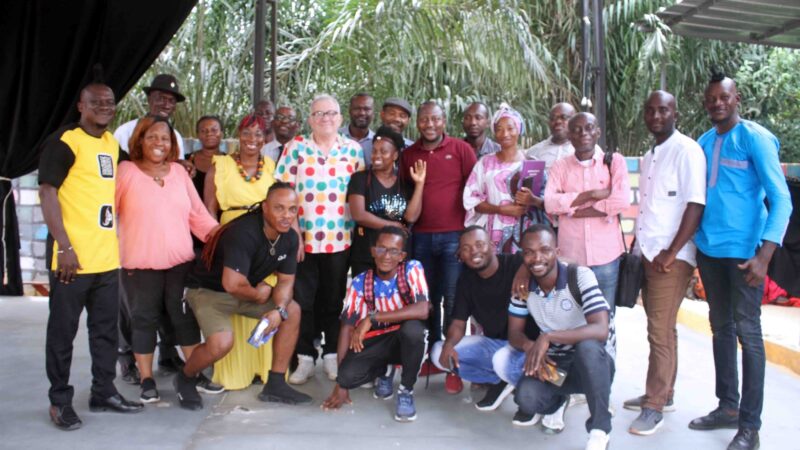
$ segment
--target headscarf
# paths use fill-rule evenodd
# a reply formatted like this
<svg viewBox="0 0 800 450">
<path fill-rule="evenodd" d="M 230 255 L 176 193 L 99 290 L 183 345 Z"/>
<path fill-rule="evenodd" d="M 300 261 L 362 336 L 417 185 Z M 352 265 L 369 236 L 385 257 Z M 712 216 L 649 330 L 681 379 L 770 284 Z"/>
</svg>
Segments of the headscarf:
<svg viewBox="0 0 800 450">
<path fill-rule="evenodd" d="M 509 106 L 507 103 L 504 102 L 500 104 L 498 109 L 493 116 L 492 121 L 492 127 L 494 128 L 501 118 L 509 118 L 516 125 L 519 132 L 519 135 L 523 135 L 525 130 L 524 120 L 520 113 Z"/>
</svg>

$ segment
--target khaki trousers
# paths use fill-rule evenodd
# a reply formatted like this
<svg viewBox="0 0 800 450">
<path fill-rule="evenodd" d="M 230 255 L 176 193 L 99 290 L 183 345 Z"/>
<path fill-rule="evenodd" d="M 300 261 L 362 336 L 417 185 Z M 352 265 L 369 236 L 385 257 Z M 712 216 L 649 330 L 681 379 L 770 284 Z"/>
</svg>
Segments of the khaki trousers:
<svg viewBox="0 0 800 450">
<path fill-rule="evenodd" d="M 644 259 L 645 281 L 642 292 L 643 302 L 648 321 L 648 341 L 650 346 L 649 363 L 646 384 L 645 400 L 642 406 L 661 412 L 667 401 L 673 397 L 677 370 L 677 333 L 676 324 L 678 311 L 694 268 L 685 261 L 677 260 L 672 264 L 670 272 L 664 273 L 657 272 L 651 262 Z"/>
</svg>

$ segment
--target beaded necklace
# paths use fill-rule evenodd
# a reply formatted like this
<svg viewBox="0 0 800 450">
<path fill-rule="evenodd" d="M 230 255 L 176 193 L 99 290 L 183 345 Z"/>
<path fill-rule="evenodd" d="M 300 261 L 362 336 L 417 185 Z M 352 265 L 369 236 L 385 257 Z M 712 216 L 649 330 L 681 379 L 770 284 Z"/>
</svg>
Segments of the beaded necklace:
<svg viewBox="0 0 800 450">
<path fill-rule="evenodd" d="M 235 159 L 236 163 L 240 176 L 247 182 L 254 183 L 258 181 L 261 177 L 263 173 L 264 159 L 260 158 L 257 165 L 257 170 L 255 176 L 249 176 L 242 165 L 240 157 L 236 155 Z"/>
</svg>

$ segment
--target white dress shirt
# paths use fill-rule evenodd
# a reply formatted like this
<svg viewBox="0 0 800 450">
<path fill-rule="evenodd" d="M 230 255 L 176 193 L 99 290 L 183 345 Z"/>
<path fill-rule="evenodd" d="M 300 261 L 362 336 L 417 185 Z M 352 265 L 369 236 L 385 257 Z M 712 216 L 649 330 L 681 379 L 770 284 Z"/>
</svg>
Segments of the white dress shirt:
<svg viewBox="0 0 800 450">
<path fill-rule="evenodd" d="M 676 130 L 667 140 L 648 151 L 642 159 L 639 186 L 639 213 L 635 231 L 637 244 L 644 257 L 650 262 L 662 251 L 670 246 L 678 230 L 688 203 L 705 204 L 706 188 L 706 159 L 701 147 L 693 140 Z M 696 266 L 696 248 L 692 238 L 677 252 L 677 258 Z"/>
</svg>

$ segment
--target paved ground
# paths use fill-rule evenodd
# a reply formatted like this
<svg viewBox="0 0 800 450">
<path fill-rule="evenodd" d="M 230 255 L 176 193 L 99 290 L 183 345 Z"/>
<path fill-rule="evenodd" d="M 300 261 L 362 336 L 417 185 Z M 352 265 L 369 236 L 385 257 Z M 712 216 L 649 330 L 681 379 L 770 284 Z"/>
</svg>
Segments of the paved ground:
<svg viewBox="0 0 800 450">
<path fill-rule="evenodd" d="M 302 389 L 314 396 L 314 406 L 294 407 L 261 403 L 256 398 L 260 386 L 217 396 L 205 396 L 206 408 L 199 413 L 178 409 L 169 378 L 157 377 L 163 401 L 138 415 L 126 416 L 110 413 L 90 414 L 87 406 L 90 380 L 86 333 L 84 327 L 77 338 L 72 380 L 76 390 L 75 407 L 85 424 L 81 430 L 65 433 L 54 428 L 47 417 L 47 386 L 43 355 L 47 302 L 16 298 L 0 298 L 0 330 L 5 344 L 0 347 L 0 387 L 0 449 L 182 449 L 354 449 L 396 448 L 431 449 L 486 449 L 491 448 L 582 449 L 587 437 L 582 425 L 588 414 L 585 404 L 567 411 L 567 429 L 559 436 L 546 436 L 537 427 L 517 428 L 509 423 L 516 408 L 510 398 L 494 413 L 480 413 L 471 404 L 484 393 L 467 389 L 455 397 L 443 392 L 443 376 L 432 377 L 427 391 L 421 379 L 415 388 L 419 420 L 410 424 L 396 423 L 392 418 L 394 403 L 373 400 L 370 391 L 361 389 L 352 393 L 354 404 L 337 412 L 323 412 L 318 407 L 333 385 L 320 373 Z M 685 427 L 690 419 L 715 408 L 710 338 L 680 326 L 680 369 L 676 398 L 677 412 L 667 414 L 665 424 L 656 435 L 644 438 L 631 435 L 625 430 L 637 414 L 621 408 L 623 401 L 642 392 L 647 361 L 644 314 L 640 307 L 618 313 L 619 359 L 611 403 L 616 410 L 611 449 L 724 449 L 735 432 L 731 430 L 698 433 Z M 797 420 L 797 407 L 800 403 L 800 377 L 779 366 L 768 364 L 761 449 L 800 449 L 800 424 Z M 138 395 L 137 388 L 117 382 L 121 393 L 133 397 Z"/>
</svg>

